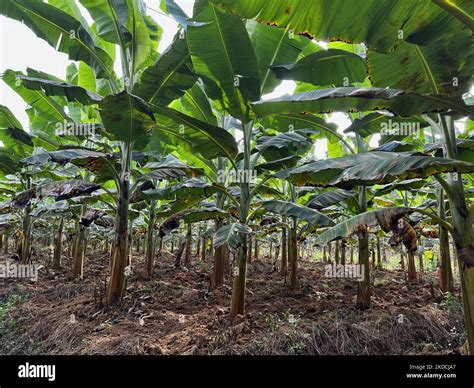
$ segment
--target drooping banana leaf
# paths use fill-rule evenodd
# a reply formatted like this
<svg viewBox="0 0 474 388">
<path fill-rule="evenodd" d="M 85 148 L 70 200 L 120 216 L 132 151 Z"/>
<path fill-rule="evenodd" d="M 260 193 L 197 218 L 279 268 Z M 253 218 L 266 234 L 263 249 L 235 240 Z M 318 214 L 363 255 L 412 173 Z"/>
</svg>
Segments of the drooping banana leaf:
<svg viewBox="0 0 474 388">
<path fill-rule="evenodd" d="M 264 101 L 253 102 L 253 110 L 260 115 L 306 113 L 328 113 L 338 111 L 359 111 L 386 110 L 394 114 L 402 116 L 408 116 L 432 112 L 443 112 L 451 110 L 464 115 L 473 116 L 474 109 L 466 105 L 460 97 L 450 97 L 433 94 L 427 94 L 407 93 L 401 90 L 394 89 L 366 88 L 339 87 L 328 89 L 320 89 Z"/>
<path fill-rule="evenodd" d="M 22 85 L 22 81 L 18 78 L 24 76 L 23 73 L 10 70 L 6 70 L 3 74 L 2 80 L 14 91 L 30 106 L 39 112 L 47 122 L 57 122 L 70 121 L 69 117 L 65 114 L 63 107 L 56 102 L 52 97 L 48 97 L 42 90 L 31 90 Z"/>
<path fill-rule="evenodd" d="M 355 196 L 356 192 L 339 189 L 330 191 L 326 191 L 316 195 L 310 197 L 306 205 L 308 207 L 313 209 L 320 210 L 339 203 L 347 199 Z"/>
<path fill-rule="evenodd" d="M 185 28 L 186 28 L 189 23 L 190 23 L 189 18 L 189 17 L 182 9 L 174 0 L 162 0 L 161 3 L 161 9 L 173 17 L 179 24 Z"/>
<path fill-rule="evenodd" d="M 407 136 L 411 133 L 420 130 L 428 125 L 425 120 L 418 119 L 413 117 L 407 118 L 396 117 L 378 113 L 371 113 L 361 118 L 356 118 L 348 128 L 344 130 L 344 133 L 356 133 L 362 137 L 365 138 L 375 134 L 389 135 L 390 133 L 403 135 Z"/>
<path fill-rule="evenodd" d="M 278 171 L 283 169 L 287 169 L 295 166 L 301 158 L 300 156 L 296 155 L 293 155 L 286 157 L 268 162 L 260 163 L 255 166 L 255 170 L 259 171 Z"/>
<path fill-rule="evenodd" d="M 463 161 L 474 163 L 474 138 L 460 138 L 456 139 L 458 158 Z M 443 156 L 443 145 L 438 142 L 424 147 L 424 152 L 433 153 L 433 155 L 439 157 Z"/>
<path fill-rule="evenodd" d="M 352 155 L 340 158 L 315 161 L 302 166 L 280 172 L 274 175 L 283 178 L 287 177 L 293 184 L 302 185 L 336 186 L 342 188 L 351 188 L 355 186 L 389 183 L 397 179 L 403 179 L 424 178 L 435 174 L 447 172 L 469 172 L 474 171 L 474 164 L 450 159 L 433 157 L 422 155 L 413 155 L 409 153 L 398 153 L 375 151 Z"/>
<path fill-rule="evenodd" d="M 79 86 L 72 85 L 65 82 L 51 81 L 51 80 L 22 76 L 18 76 L 17 79 L 21 80 L 22 83 L 27 89 L 43 91 L 48 96 L 61 96 L 66 98 L 68 102 L 78 102 L 85 105 L 89 105 L 97 103 L 101 101 L 102 97 Z"/>
<path fill-rule="evenodd" d="M 83 6 L 87 9 L 95 23 L 97 33 L 102 39 L 115 44 L 128 44 L 132 38 L 131 34 L 127 29 L 127 24 L 129 17 L 127 2 L 124 0 L 79 0 L 82 6 Z"/>
<path fill-rule="evenodd" d="M 182 162 L 177 158 L 171 155 L 169 155 L 161 161 L 157 162 L 151 162 L 147 163 L 144 167 L 153 170 L 147 173 L 140 176 L 139 180 L 144 180 L 155 179 L 159 180 L 168 179 L 177 179 L 187 177 L 193 178 L 204 175 L 204 170 L 202 169 L 191 166 Z"/>
<path fill-rule="evenodd" d="M 65 199 L 61 201 L 55 202 L 48 204 L 41 204 L 36 207 L 30 214 L 31 216 L 39 218 L 58 217 L 58 216 L 65 217 L 70 217 L 72 211 L 77 210 L 80 206 L 71 207 Z"/>
<path fill-rule="evenodd" d="M 80 220 L 80 224 L 86 227 L 88 227 L 94 222 L 107 215 L 106 214 L 103 210 L 98 209 L 88 208 L 85 213 L 85 214 L 82 215 Z"/>
<path fill-rule="evenodd" d="M 361 228 L 369 227 L 379 225 L 386 232 L 398 227 L 398 222 L 402 217 L 410 214 L 416 211 L 416 209 L 405 207 L 386 207 L 388 208 L 378 209 L 359 214 L 342 222 L 327 230 L 317 237 L 315 241 L 318 244 L 324 244 L 334 240 L 351 236 L 353 234 L 357 234 Z"/>
<path fill-rule="evenodd" d="M 395 190 L 407 191 L 411 191 L 422 188 L 426 185 L 426 181 L 422 179 L 409 179 L 407 180 L 399 180 L 383 185 L 376 187 L 374 193 L 376 195 L 381 195 L 389 193 Z"/>
<path fill-rule="evenodd" d="M 6 128 L 19 129 L 23 129 L 22 125 L 21 124 L 14 115 L 9 108 L 3 105 L 0 105 L 0 128 L 4 129 Z"/>
<path fill-rule="evenodd" d="M 33 142 L 34 137 L 27 132 L 24 131 L 21 124 L 6 106 L 0 105 L 0 139 L 9 152 L 19 156 L 24 156 L 32 150 L 34 145 Z"/>
<path fill-rule="evenodd" d="M 362 162 L 371 161 L 377 163 L 388 159 L 392 159 L 400 156 L 401 155 L 387 152 L 379 152 L 373 151 L 359 154 L 349 155 L 343 157 L 331 159 L 325 159 L 307 163 L 303 165 L 281 171 L 275 174 L 276 177 L 290 179 L 291 182 L 299 186 L 312 185 L 323 185 L 344 170 Z"/>
<path fill-rule="evenodd" d="M 255 147 L 254 150 L 261 153 L 267 161 L 274 161 L 293 155 L 302 155 L 308 152 L 313 145 L 313 141 L 311 140 L 311 136 L 319 132 L 308 130 L 296 130 L 298 131 L 282 133 L 272 136 L 263 136 L 259 138 Z"/>
<path fill-rule="evenodd" d="M 413 151 L 416 147 L 416 145 L 412 143 L 405 142 L 399 141 L 392 141 L 385 143 L 374 149 L 373 151 L 395 152 L 402 152 Z"/>
<path fill-rule="evenodd" d="M 401 220 L 396 224 L 398 226 L 392 225 L 392 229 L 393 233 L 391 238 L 389 240 L 389 245 L 393 247 L 401 243 L 405 246 L 408 252 L 415 253 L 417 250 L 417 235 L 415 230 L 410 223 L 405 220 Z"/>
<path fill-rule="evenodd" d="M 34 199 L 42 199 L 46 197 L 54 197 L 56 201 L 60 201 L 80 196 L 88 195 L 95 191 L 100 189 L 99 185 L 79 179 L 55 181 L 37 186 L 19 193 L 11 199 L 11 206 L 15 208 L 22 208 L 26 206 Z"/>
<path fill-rule="evenodd" d="M 228 216 L 227 212 L 215 207 L 208 207 L 202 208 L 189 210 L 185 210 L 177 213 L 173 215 L 164 221 L 161 225 L 159 229 L 159 234 L 161 238 L 167 235 L 173 230 L 179 227 L 181 221 L 188 223 L 196 222 L 200 221 L 213 219 L 224 218 Z"/>
<path fill-rule="evenodd" d="M 17 172 L 18 166 L 19 158 L 16 157 L 10 152 L 0 149 L 0 176 L 4 177 L 6 175 L 13 175 Z"/>
<path fill-rule="evenodd" d="M 313 128 L 319 131 L 322 139 L 323 138 L 328 140 L 330 144 L 337 144 L 341 142 L 349 146 L 342 135 L 337 132 L 337 126 L 332 123 L 327 123 L 323 118 L 310 114 L 285 114 L 275 113 L 264 118 L 265 127 L 273 129 L 280 132 L 285 132 L 303 129 Z"/>
<path fill-rule="evenodd" d="M 388 183 L 398 179 L 404 179 L 425 178 L 432 175 L 450 172 L 457 172 L 468 173 L 474 171 L 474 164 L 453 159 L 433 157 L 418 155 L 401 156 L 390 159 L 377 162 L 369 161 L 358 164 L 346 169 L 328 182 L 332 186 L 337 186 L 343 188 L 350 188 L 360 185 L 372 185 L 376 183 Z"/>
<path fill-rule="evenodd" d="M 35 188 L 34 188 L 36 197 L 40 199 L 46 197 L 53 196 L 57 202 L 58 201 L 84 195 L 87 195 L 95 191 L 100 189 L 100 185 L 78 179 L 72 179 L 74 180 L 60 181 L 56 181 L 49 183 L 44 184 Z"/>
<path fill-rule="evenodd" d="M 319 226 L 333 226 L 334 222 L 329 218 L 325 215 L 316 210 L 310 208 L 302 205 L 295 204 L 291 202 L 283 201 L 273 200 L 271 201 L 266 201 L 262 202 L 262 206 L 268 211 L 285 216 L 290 217 L 295 217 L 300 220 L 304 220 L 310 223 L 315 224 Z"/>
<path fill-rule="evenodd" d="M 114 159 L 114 155 L 104 153 L 85 149 L 64 149 L 50 152 L 43 150 L 39 150 L 29 157 L 22 159 L 21 162 L 24 165 L 31 165 L 42 166 L 50 162 L 54 162 L 63 165 L 71 163 L 82 168 L 85 168 L 95 173 L 100 173 L 108 170 L 108 165 L 106 161 Z"/>
<path fill-rule="evenodd" d="M 212 184 L 192 178 L 185 182 L 156 189 L 150 189 L 142 192 L 141 199 L 170 200 L 179 200 L 181 199 L 186 200 L 194 198 L 199 198 L 203 199 L 212 195 L 219 191 L 217 185 Z"/>
</svg>

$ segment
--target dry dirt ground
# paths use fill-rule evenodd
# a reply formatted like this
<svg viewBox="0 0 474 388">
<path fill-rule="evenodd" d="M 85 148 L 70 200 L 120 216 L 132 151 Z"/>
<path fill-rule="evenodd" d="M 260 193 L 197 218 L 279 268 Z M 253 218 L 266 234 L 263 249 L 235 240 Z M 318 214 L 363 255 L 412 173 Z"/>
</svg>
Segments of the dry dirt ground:
<svg viewBox="0 0 474 388">
<path fill-rule="evenodd" d="M 86 259 L 84 279 L 71 279 L 69 270 L 54 271 L 43 267 L 36 283 L 26 280 L 0 279 L 0 354 L 219 354 L 464 354 L 465 340 L 460 302 L 457 296 L 444 299 L 433 283 L 435 279 L 427 274 L 419 284 L 407 284 L 401 271 L 373 271 L 373 307 L 365 311 L 355 310 L 356 280 L 325 278 L 322 262 L 301 260 L 298 287 L 291 290 L 277 272 L 272 272 L 272 261 L 264 258 L 250 264 L 248 272 L 247 315 L 231 321 L 229 315 L 231 289 L 229 281 L 220 289 L 211 289 L 209 275 L 211 263 L 194 261 L 190 269 L 173 267 L 173 257 L 167 256 L 156 264 L 153 279 L 147 281 L 141 270 L 144 266 L 142 257 L 135 258 L 123 307 L 107 310 L 100 306 L 103 297 L 107 258 L 104 253 L 89 253 Z M 63 268 L 71 268 L 71 262 L 65 259 Z"/>
</svg>

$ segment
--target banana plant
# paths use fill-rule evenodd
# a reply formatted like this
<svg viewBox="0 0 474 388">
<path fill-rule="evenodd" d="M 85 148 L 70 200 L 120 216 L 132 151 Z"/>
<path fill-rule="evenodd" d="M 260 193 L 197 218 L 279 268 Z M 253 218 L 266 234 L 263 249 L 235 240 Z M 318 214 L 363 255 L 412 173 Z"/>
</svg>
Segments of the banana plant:
<svg viewBox="0 0 474 388">
<path fill-rule="evenodd" d="M 24 23 L 40 37 L 59 50 L 68 54 L 71 59 L 81 61 L 76 77 L 71 77 L 70 82 L 61 82 L 39 74 L 35 77 L 29 76 L 21 80 L 22 94 L 34 103 L 36 96 L 65 100 L 69 104 L 75 104 L 73 112 L 89 112 L 102 124 L 103 130 L 96 145 L 107 150 L 118 149 L 119 163 L 105 162 L 116 186 L 116 215 L 111 274 L 107 292 L 107 305 L 119 304 L 126 285 L 125 269 L 129 248 L 129 225 L 128 221 L 132 165 L 137 151 L 145 149 L 150 143 L 152 133 L 157 128 L 161 136 L 160 140 L 171 145 L 178 139 L 189 142 L 194 151 L 202 152 L 205 157 L 227 156 L 237 153 L 234 139 L 220 128 L 202 122 L 172 109 L 168 105 L 196 83 L 197 77 L 192 68 L 185 34 L 179 33 L 169 48 L 158 58 L 157 47 L 160 35 L 160 28 L 146 13 L 146 8 L 142 0 L 126 0 L 115 2 L 82 0 L 82 4 L 94 22 L 95 29 L 88 24 L 78 8 L 65 1 L 56 1 L 49 4 L 26 0 L 7 0 L 0 8 L 1 14 Z M 34 108 L 50 115 L 43 121 L 50 124 L 61 120 L 72 121 L 69 117 L 56 114 L 55 105 L 48 107 L 41 99 Z M 117 77 L 113 70 L 115 46 L 119 47 L 122 78 Z M 178 126 L 186 128 L 184 135 L 179 132 Z M 214 147 L 205 147 L 209 140 L 213 141 Z M 158 128 L 157 121 L 162 125 Z"/>
<path fill-rule="evenodd" d="M 273 2 L 262 2 L 214 0 L 216 5 L 230 10 L 246 18 L 258 17 L 261 22 L 271 22 L 283 27 L 291 22 L 295 33 L 308 33 L 318 39 L 342 39 L 356 43 L 364 41 L 368 46 L 369 67 L 373 86 L 390 87 L 395 89 L 364 89 L 350 88 L 320 89 L 274 100 L 273 102 L 262 101 L 254 105 L 255 112 L 266 115 L 349 110 L 368 111 L 376 109 L 386 109 L 397 115 L 410 116 L 433 112 L 451 112 L 448 116 L 441 114 L 436 122 L 429 123 L 440 128 L 447 157 L 453 161 L 457 158 L 457 144 L 452 114 L 472 117 L 473 109 L 462 101 L 461 95 L 469 89 L 469 78 L 472 73 L 472 67 L 458 56 L 466 54 L 465 49 L 469 50 L 468 56 L 472 56 L 472 47 L 468 44 L 461 50 L 454 48 L 470 37 L 472 4 L 464 2 L 457 7 L 450 6 L 447 2 L 437 1 L 427 9 L 424 2 L 413 3 L 408 9 L 401 1 L 391 4 L 389 9 L 385 3 L 367 2 L 364 5 L 388 14 L 394 22 L 380 24 L 354 2 L 352 12 L 343 13 L 334 24 L 328 15 L 339 12 L 343 1 L 335 1 L 325 7 L 324 17 L 309 27 L 305 24 L 307 8 L 298 6 L 300 1 L 281 4 Z M 471 262 L 473 241 L 472 220 L 465 198 L 460 171 L 439 171 L 435 176 L 442 186 L 452 205 L 453 233 L 458 260 L 461 267 L 465 318 L 471 355 L 474 351 L 474 324 L 472 266 Z M 345 17 L 360 15 L 359 22 L 374 27 L 368 29 L 346 28 Z M 449 66 L 437 66 L 447 55 L 454 58 L 453 64 L 456 68 L 455 78 Z M 445 20 L 451 28 L 430 29 L 436 20 Z M 429 12 L 428 24 L 417 24 L 419 14 Z M 322 0 L 310 3 L 315 10 L 322 6 Z M 386 71 L 386 63 L 398 67 L 392 71 Z M 441 176 L 442 172 L 449 172 L 446 179 Z M 399 67 L 402 60 L 407 65 Z"/>
</svg>

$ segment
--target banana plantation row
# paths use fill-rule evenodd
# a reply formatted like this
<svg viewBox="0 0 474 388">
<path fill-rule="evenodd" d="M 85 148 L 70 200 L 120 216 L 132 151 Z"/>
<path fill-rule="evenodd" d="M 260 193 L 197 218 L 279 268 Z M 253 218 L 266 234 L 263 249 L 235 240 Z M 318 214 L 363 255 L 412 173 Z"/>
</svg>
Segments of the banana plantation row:
<svg viewBox="0 0 474 388">
<path fill-rule="evenodd" d="M 281 273 L 293 287 L 297 285 L 298 256 L 307 255 L 316 247 L 329 260 L 348 263 L 347 246 L 352 252 L 350 262 L 358 262 L 363 270 L 356 301 L 359 308 L 370 308 L 370 246 L 373 239 L 377 267 L 387 244 L 406 254 L 409 280 L 415 280 L 415 255 L 438 244 L 442 291 L 453 291 L 449 241 L 453 242 L 461 285 L 466 328 L 470 349 L 474 353 L 474 319 L 473 140 L 471 78 L 473 67 L 471 38 L 473 3 L 461 0 L 456 8 L 443 1 L 341 1 L 197 0 L 191 18 L 172 0 L 162 0 L 160 10 L 176 20 L 181 27 L 169 47 L 160 55 L 157 49 L 163 30 L 146 11 L 144 1 L 68 0 L 2 0 L 0 14 L 21 22 L 72 61 L 61 78 L 28 67 L 25 72 L 7 69 L 1 79 L 26 102 L 29 122 L 26 129 L 7 106 L 0 106 L 0 128 L 3 147 L 0 152 L 1 223 L 5 229 L 3 245 L 15 230 L 17 259 L 28 264 L 36 245 L 47 236 L 54 239 L 53 266 L 60 267 L 66 235 L 68 253 L 74 258 L 73 275 L 82 276 L 86 246 L 100 244 L 110 255 L 106 305 L 119 305 L 126 291 L 127 276 L 133 268 L 132 245 L 145 246 L 147 276 L 153 276 L 153 261 L 161 259 L 165 243 L 173 247 L 177 265 L 189 266 L 193 248 L 193 229 L 199 255 L 206 255 L 212 239 L 213 286 L 221 286 L 226 270 L 232 274 L 231 316 L 245 313 L 246 264 L 259 255 L 258 247 L 264 240 L 272 260 L 279 256 Z M 295 93 L 272 99 L 261 97 L 274 92 L 284 79 L 296 83 Z M 331 118 L 335 111 L 349 123 L 343 131 Z M 335 252 L 329 256 L 328 244 L 332 242 Z M 114 63 L 121 64 L 121 75 L 115 70 Z"/>
</svg>

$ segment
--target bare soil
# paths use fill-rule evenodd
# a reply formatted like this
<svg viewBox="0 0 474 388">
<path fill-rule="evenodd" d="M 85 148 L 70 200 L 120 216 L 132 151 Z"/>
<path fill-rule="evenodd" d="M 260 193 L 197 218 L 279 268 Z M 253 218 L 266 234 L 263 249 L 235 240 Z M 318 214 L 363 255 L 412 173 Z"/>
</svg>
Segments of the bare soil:
<svg viewBox="0 0 474 388">
<path fill-rule="evenodd" d="M 230 281 L 220 289 L 211 289 L 210 281 L 211 262 L 201 262 L 195 257 L 191 268 L 173 268 L 173 256 L 168 255 L 156 263 L 152 279 L 145 279 L 143 256 L 135 257 L 127 291 L 122 306 L 112 309 L 102 308 L 108 261 L 106 253 L 88 252 L 83 279 L 72 279 L 68 269 L 56 271 L 46 267 L 40 270 L 38 281 L 7 279 L 0 279 L 0 354 L 158 354 L 162 355 L 193 354 L 453 354 L 464 353 L 465 341 L 461 307 L 457 296 L 446 301 L 437 288 L 433 274 L 424 274 L 424 281 L 408 285 L 402 271 L 373 271 L 373 308 L 361 312 L 355 308 L 356 280 L 326 278 L 322 262 L 300 260 L 299 286 L 292 290 L 279 273 L 272 270 L 272 260 L 263 258 L 248 265 L 247 316 L 229 320 L 229 309 L 231 293 Z M 72 263 L 65 259 L 64 268 L 72 268 Z"/>
</svg>

